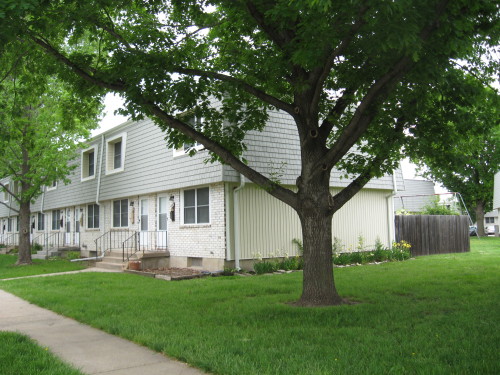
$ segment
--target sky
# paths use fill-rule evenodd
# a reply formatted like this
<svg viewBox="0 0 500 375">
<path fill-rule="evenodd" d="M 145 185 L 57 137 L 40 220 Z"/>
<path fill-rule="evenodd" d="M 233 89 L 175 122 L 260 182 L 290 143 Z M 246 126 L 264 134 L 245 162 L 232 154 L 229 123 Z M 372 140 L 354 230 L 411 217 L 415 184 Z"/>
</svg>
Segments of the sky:
<svg viewBox="0 0 500 375">
<path fill-rule="evenodd" d="M 104 115 L 100 122 L 99 128 L 93 131 L 92 136 L 95 136 L 116 126 L 128 120 L 127 117 L 120 115 L 115 115 L 114 112 L 123 105 L 123 100 L 117 95 L 111 93 L 106 95 L 104 102 L 105 106 Z M 422 177 L 417 175 L 416 166 L 407 159 L 401 160 L 401 166 L 403 173 L 403 177 L 406 179 L 425 179 Z M 435 184 L 435 193 L 444 193 L 448 191 L 438 184 Z"/>
</svg>

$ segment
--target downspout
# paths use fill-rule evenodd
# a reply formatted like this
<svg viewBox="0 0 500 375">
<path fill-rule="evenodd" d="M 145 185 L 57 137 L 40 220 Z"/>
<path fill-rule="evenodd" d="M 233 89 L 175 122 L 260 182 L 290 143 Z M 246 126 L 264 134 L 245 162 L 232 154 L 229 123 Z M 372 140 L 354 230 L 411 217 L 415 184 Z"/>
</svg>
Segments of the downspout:
<svg viewBox="0 0 500 375">
<path fill-rule="evenodd" d="M 240 173 L 240 185 L 234 189 L 233 193 L 234 199 L 234 229 L 235 233 L 234 237 L 235 241 L 235 268 L 240 271 L 240 256 L 241 252 L 240 241 L 241 241 L 240 236 L 239 213 L 239 200 L 238 196 L 239 196 L 238 192 L 245 187 L 245 177 Z"/>
<path fill-rule="evenodd" d="M 386 196 L 387 202 L 387 211 L 388 229 L 388 233 L 389 247 L 392 248 L 392 244 L 395 239 L 395 234 L 393 229 L 395 224 L 395 218 L 393 202 L 393 197 L 397 194 L 398 190 L 396 176 L 396 172 L 393 172 L 392 176 L 393 188 L 392 193 Z"/>
<path fill-rule="evenodd" d="M 100 191 L 100 187 L 102 171 L 102 162 L 104 150 L 104 134 L 102 134 L 101 139 L 101 149 L 99 159 L 99 174 L 97 182 L 96 195 L 96 200 L 95 200 L 97 205 L 100 205 L 99 200 Z"/>
</svg>

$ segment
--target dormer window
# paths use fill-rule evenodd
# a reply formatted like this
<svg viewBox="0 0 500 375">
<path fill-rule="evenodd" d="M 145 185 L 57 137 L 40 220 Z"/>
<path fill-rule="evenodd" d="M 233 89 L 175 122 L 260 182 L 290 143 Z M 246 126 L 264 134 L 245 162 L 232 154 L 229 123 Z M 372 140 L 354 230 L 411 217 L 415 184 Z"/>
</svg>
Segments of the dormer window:
<svg viewBox="0 0 500 375">
<path fill-rule="evenodd" d="M 188 154 L 192 150 L 201 151 L 204 147 L 202 144 L 196 141 L 190 143 L 186 143 L 181 147 L 177 149 L 174 149 L 173 153 L 173 157 Z M 194 116 L 185 122 L 198 130 L 203 130 L 204 118 L 197 116 Z"/>
<path fill-rule="evenodd" d="M 125 158 L 126 142 L 126 132 L 107 140 L 106 155 L 107 155 L 106 162 L 106 174 L 109 174 L 123 171 L 124 169 Z"/>
<path fill-rule="evenodd" d="M 55 190 L 57 187 L 57 181 L 53 181 L 49 186 L 48 185 L 46 191 L 48 191 Z"/>
<path fill-rule="evenodd" d="M 98 147 L 97 145 L 82 151 L 81 158 L 81 180 L 84 181 L 96 178 L 95 177 L 96 171 L 96 160 Z"/>
</svg>

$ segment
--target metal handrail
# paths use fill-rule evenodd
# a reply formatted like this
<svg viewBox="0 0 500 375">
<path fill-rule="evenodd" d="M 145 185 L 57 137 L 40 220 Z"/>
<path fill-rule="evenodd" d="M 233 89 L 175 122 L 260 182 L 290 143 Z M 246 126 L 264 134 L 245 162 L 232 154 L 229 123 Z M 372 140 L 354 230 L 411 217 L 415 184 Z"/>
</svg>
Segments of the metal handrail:
<svg viewBox="0 0 500 375">
<path fill-rule="evenodd" d="M 122 261 L 125 261 L 125 247 L 127 250 L 127 255 L 126 257 L 127 261 L 129 260 L 132 255 L 136 254 L 138 250 L 138 245 L 137 247 L 138 241 L 138 232 L 136 231 L 122 243 Z M 129 256 L 129 249 L 132 247 L 126 246 L 128 247 L 125 246 L 127 242 L 128 242 L 133 239 L 133 245 L 132 249 L 134 249 L 134 250 Z"/>
</svg>

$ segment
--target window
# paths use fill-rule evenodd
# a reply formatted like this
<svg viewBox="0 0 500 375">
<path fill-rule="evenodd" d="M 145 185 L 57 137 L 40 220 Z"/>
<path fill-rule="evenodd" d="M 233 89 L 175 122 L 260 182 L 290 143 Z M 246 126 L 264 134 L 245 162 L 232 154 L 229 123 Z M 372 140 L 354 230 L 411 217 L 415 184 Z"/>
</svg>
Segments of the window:
<svg viewBox="0 0 500 375">
<path fill-rule="evenodd" d="M 45 215 L 42 213 L 38 213 L 37 218 L 37 229 L 38 231 L 42 231 L 45 230 Z"/>
<path fill-rule="evenodd" d="M 122 199 L 124 200 L 119 200 L 113 201 L 113 227 L 117 228 L 122 227 L 128 227 L 128 199 Z"/>
<path fill-rule="evenodd" d="M 52 224 L 51 229 L 54 230 L 59 230 L 61 226 L 60 218 L 61 216 L 61 211 L 59 210 L 53 210 L 52 213 Z"/>
<path fill-rule="evenodd" d="M 494 224 L 494 217 L 486 217 L 485 220 L 486 224 Z"/>
<path fill-rule="evenodd" d="M 98 146 L 96 145 L 86 150 L 82 151 L 81 162 L 81 180 L 84 181 L 89 180 L 95 178 L 96 170 L 95 162 L 96 160 Z"/>
<path fill-rule="evenodd" d="M 4 184 L 5 186 L 5 188 L 3 190 L 3 200 L 6 202 L 10 201 L 9 200 L 9 193 L 7 191 L 9 188 L 9 183 Z"/>
<path fill-rule="evenodd" d="M 106 154 L 107 155 L 106 162 L 106 173 L 109 174 L 119 172 L 124 170 L 125 155 L 126 145 L 126 132 L 112 138 L 107 141 L 107 145 Z"/>
<path fill-rule="evenodd" d="M 195 141 L 194 141 L 190 143 L 185 143 L 181 148 L 175 149 L 174 150 L 173 156 L 178 156 L 188 154 L 191 150 L 195 150 L 198 151 L 203 149 L 204 147 L 203 145 Z M 204 118 L 202 117 L 194 116 L 190 118 L 185 122 L 193 127 L 199 130 L 203 129 Z"/>
<path fill-rule="evenodd" d="M 9 217 L 7 220 L 7 232 L 12 232 L 12 228 L 13 230 L 12 225 L 13 223 L 12 218 Z"/>
<path fill-rule="evenodd" d="M 14 182 L 13 192 L 14 196 L 18 196 L 19 192 L 19 182 L 17 181 Z"/>
<path fill-rule="evenodd" d="M 87 206 L 87 228 L 90 229 L 95 229 L 99 228 L 99 205 L 95 204 L 93 204 Z"/>
<path fill-rule="evenodd" d="M 46 191 L 48 191 L 55 190 L 57 187 L 57 181 L 53 181 L 49 186 L 48 185 Z"/>
<path fill-rule="evenodd" d="M 188 190 L 184 190 L 184 224 L 194 224 L 209 223 L 209 188 L 203 188 Z"/>
</svg>

